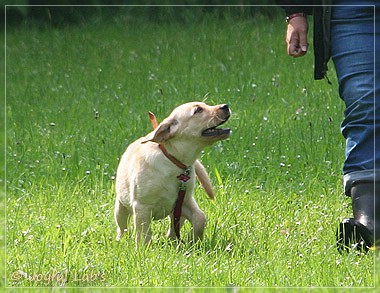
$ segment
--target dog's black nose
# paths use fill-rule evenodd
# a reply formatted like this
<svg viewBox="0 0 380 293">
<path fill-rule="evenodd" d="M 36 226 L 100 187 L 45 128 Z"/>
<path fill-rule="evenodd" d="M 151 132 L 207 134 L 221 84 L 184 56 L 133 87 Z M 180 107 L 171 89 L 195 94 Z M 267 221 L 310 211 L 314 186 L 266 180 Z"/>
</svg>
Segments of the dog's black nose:
<svg viewBox="0 0 380 293">
<path fill-rule="evenodd" d="M 229 112 L 229 108 L 228 104 L 225 104 L 221 105 L 220 109 L 227 112 L 228 110 Z"/>
</svg>

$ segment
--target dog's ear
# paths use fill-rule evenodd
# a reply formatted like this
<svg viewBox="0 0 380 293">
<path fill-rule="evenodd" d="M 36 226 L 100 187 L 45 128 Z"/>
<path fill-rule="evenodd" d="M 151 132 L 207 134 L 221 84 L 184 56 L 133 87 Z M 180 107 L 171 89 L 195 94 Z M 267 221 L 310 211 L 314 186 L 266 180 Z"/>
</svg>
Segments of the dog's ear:
<svg viewBox="0 0 380 293">
<path fill-rule="evenodd" d="M 145 143 L 149 141 L 157 143 L 163 143 L 173 137 L 177 131 L 179 126 L 179 122 L 175 119 L 164 119 L 158 126 L 158 127 L 143 140 L 142 143 Z"/>
</svg>

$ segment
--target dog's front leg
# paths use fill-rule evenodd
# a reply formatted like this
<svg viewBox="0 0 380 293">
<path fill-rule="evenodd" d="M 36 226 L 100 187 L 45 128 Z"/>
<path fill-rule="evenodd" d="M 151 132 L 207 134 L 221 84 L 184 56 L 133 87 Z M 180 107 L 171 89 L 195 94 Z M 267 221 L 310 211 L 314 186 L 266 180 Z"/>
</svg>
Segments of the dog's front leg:
<svg viewBox="0 0 380 293">
<path fill-rule="evenodd" d="M 142 206 L 137 203 L 134 203 L 133 206 L 134 217 L 135 237 L 136 244 L 139 245 L 144 240 L 145 244 L 149 244 L 151 240 L 151 227 L 150 229 L 151 214 L 150 210 L 145 207 Z"/>
</svg>

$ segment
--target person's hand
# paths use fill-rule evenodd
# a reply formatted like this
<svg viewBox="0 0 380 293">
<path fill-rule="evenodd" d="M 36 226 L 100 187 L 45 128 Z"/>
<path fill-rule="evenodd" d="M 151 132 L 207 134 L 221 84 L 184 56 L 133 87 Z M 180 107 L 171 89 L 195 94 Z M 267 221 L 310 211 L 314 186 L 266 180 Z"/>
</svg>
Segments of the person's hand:
<svg viewBox="0 0 380 293">
<path fill-rule="evenodd" d="M 300 57 L 306 54 L 308 47 L 307 37 L 308 29 L 308 23 L 306 18 L 302 16 L 298 16 L 291 19 L 290 20 L 287 27 L 287 33 L 286 37 L 287 47 L 287 51 L 289 56 Z"/>
</svg>

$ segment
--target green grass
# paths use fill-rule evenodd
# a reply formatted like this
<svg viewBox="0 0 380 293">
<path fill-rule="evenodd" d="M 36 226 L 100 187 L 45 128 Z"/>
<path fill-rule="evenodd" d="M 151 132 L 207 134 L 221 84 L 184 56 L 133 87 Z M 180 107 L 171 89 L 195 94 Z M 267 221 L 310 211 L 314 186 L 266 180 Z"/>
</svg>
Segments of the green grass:
<svg viewBox="0 0 380 293">
<path fill-rule="evenodd" d="M 92 22 L 59 28 L 42 28 L 33 24 L 8 29 L 6 39 L 6 157 L 6 259 L 5 286 L 10 287 L 47 287 L 52 286 L 79 287 L 98 287 L 88 291 L 102 291 L 101 287 L 163 287 L 193 287 L 194 292 L 210 292 L 212 286 L 231 293 L 238 286 L 240 292 L 280 287 L 324 287 L 321 291 L 345 287 L 373 287 L 380 279 L 374 275 L 374 251 L 360 257 L 355 253 L 340 255 L 335 249 L 335 229 L 340 220 L 351 215 L 350 200 L 343 195 L 341 181 L 344 141 L 339 132 L 344 107 L 338 96 L 337 86 L 332 64 L 329 75 L 332 85 L 325 81 L 313 82 L 313 58 L 311 53 L 299 60 L 286 57 L 283 19 L 218 17 L 190 13 L 184 21 L 151 22 L 120 15 L 108 20 L 94 18 Z M 178 248 L 165 240 L 168 220 L 155 222 L 153 243 L 150 247 L 136 249 L 130 232 L 120 244 L 115 241 L 115 226 L 113 218 L 114 177 L 120 155 L 129 143 L 150 131 L 151 126 L 146 112 L 153 111 L 161 121 L 177 104 L 206 98 L 209 104 L 228 103 L 234 113 L 228 124 L 233 130 L 231 138 L 205 150 L 200 159 L 208 169 L 217 193 L 215 204 L 208 200 L 203 190 L 198 186 L 195 197 L 209 219 L 204 241 L 196 246 L 182 245 Z"/>
</svg>

